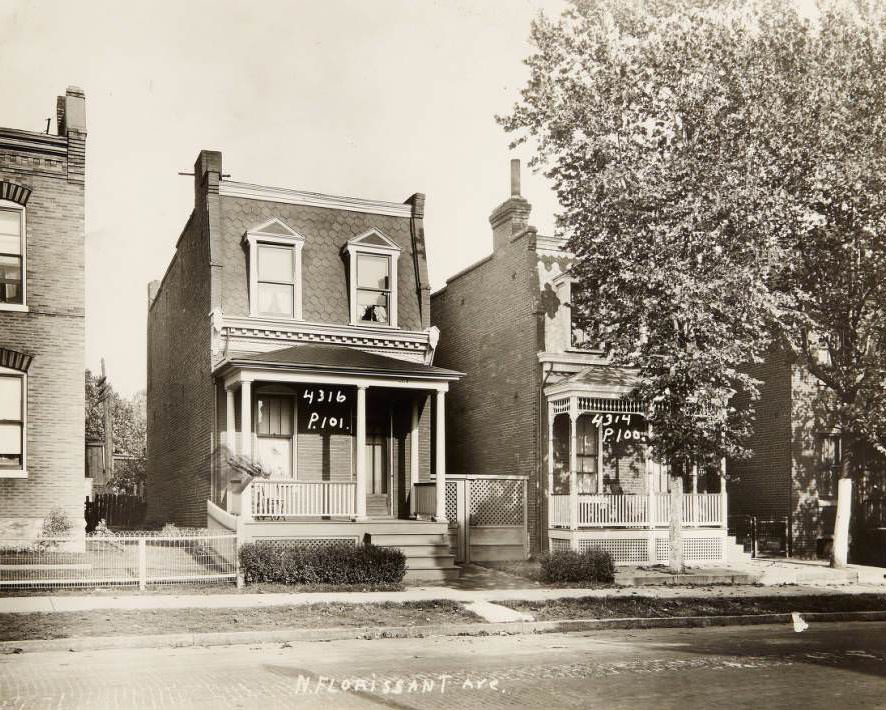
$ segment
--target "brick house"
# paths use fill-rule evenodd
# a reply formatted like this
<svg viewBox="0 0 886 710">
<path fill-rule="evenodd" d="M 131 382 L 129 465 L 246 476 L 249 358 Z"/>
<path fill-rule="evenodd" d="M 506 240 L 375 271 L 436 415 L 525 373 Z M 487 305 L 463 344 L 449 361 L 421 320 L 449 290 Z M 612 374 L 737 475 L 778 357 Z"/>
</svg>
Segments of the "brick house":
<svg viewBox="0 0 886 710">
<path fill-rule="evenodd" d="M 85 99 L 82 90 L 72 86 L 57 101 L 57 135 L 0 127 L 0 539 L 17 539 L 38 537 L 45 517 L 52 508 L 60 508 L 74 525 L 73 533 L 83 535 L 85 482 L 83 449 L 84 443 L 84 255 Z"/>
<path fill-rule="evenodd" d="M 490 255 L 449 278 L 445 286 L 431 296 L 432 321 L 445 335 L 438 348 L 436 364 L 467 373 L 451 387 L 446 414 L 449 447 L 447 457 L 449 472 L 514 474 L 527 478 L 529 543 L 532 551 L 599 546 L 609 550 L 618 564 L 667 561 L 668 470 L 649 457 L 644 441 L 646 427 L 642 404 L 623 398 L 634 386 L 631 372 L 608 365 L 601 351 L 589 348 L 585 334 L 573 328 L 569 303 L 572 280 L 569 271 L 572 257 L 565 249 L 565 239 L 541 235 L 528 223 L 532 205 L 520 194 L 520 166 L 517 160 L 511 162 L 511 196 L 491 213 L 492 251 Z M 740 552 L 725 530 L 725 495 L 721 495 L 720 470 L 686 480 L 684 554 L 688 562 L 718 562 Z"/>
<path fill-rule="evenodd" d="M 242 539 L 285 538 L 312 542 L 365 539 L 406 549 L 411 577 L 446 577 L 458 573 L 446 544 L 444 416 L 445 394 L 460 373 L 433 366 L 437 330 L 432 328 L 423 225 L 424 196 L 416 193 L 403 203 L 341 197 L 234 182 L 222 178 L 222 155 L 202 150 L 195 163 L 195 203 L 163 280 L 149 285 L 147 414 L 148 460 L 148 517 L 156 521 L 239 530 Z M 246 477 L 231 461 L 256 463 L 268 477 Z"/>
<path fill-rule="evenodd" d="M 751 373 L 762 382 L 760 397 L 755 406 L 754 432 L 748 446 L 753 454 L 748 460 L 729 462 L 729 490 L 731 525 L 747 534 L 750 515 L 755 517 L 760 551 L 781 550 L 798 557 L 828 557 L 835 521 L 837 484 L 840 466 L 841 442 L 836 425 L 826 405 L 827 392 L 806 369 L 796 364 L 788 354 L 774 351 L 764 363 L 751 369 Z M 882 493 L 886 484 L 886 461 L 868 447 L 860 445 L 855 454 L 857 469 L 853 487 L 850 555 L 853 561 L 886 563 L 883 551 L 884 536 L 876 531 L 886 526 Z"/>
</svg>

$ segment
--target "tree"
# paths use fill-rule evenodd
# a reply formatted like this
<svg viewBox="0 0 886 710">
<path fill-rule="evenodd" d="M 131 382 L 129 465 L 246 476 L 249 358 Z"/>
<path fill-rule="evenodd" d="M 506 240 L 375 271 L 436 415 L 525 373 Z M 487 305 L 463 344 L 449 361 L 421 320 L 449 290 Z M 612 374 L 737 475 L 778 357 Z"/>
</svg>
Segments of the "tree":
<svg viewBox="0 0 886 710">
<path fill-rule="evenodd" d="M 740 367 L 765 358 L 774 325 L 783 319 L 785 300 L 768 287 L 783 254 L 782 244 L 764 215 L 782 209 L 776 196 L 749 166 L 753 139 L 742 127 L 763 109 L 755 101 L 766 82 L 746 73 L 755 60 L 756 38 L 744 7 L 731 3 L 712 9 L 707 1 L 687 4 L 579 0 L 556 22 L 541 16 L 531 26 L 536 52 L 527 61 L 531 73 L 520 102 L 502 122 L 507 130 L 520 132 L 516 144 L 532 137 L 539 145 L 534 164 L 544 166 L 555 187 L 562 209 L 557 221 L 575 255 L 573 312 L 596 330 L 612 363 L 637 369 L 640 383 L 631 396 L 647 403 L 654 455 L 672 463 L 671 568 L 682 568 L 681 513 L 682 474 L 695 463 L 717 467 L 722 457 L 746 457 L 744 442 L 749 430 L 751 412 L 730 406 L 737 391 L 756 399 L 758 383 Z"/>
<path fill-rule="evenodd" d="M 133 494 L 145 480 L 146 472 L 146 397 L 144 391 L 137 392 L 131 399 L 124 399 L 108 384 L 108 395 L 111 399 L 113 427 L 114 454 L 122 454 L 126 457 L 115 465 L 114 475 L 108 485 L 117 492 Z M 86 439 L 104 439 L 103 405 L 99 397 L 96 377 L 87 368 L 85 377 L 86 387 Z"/>
<path fill-rule="evenodd" d="M 531 28 L 536 51 L 527 61 L 531 73 L 520 102 L 502 124 L 539 145 L 536 161 L 553 181 L 563 209 L 558 221 L 576 255 L 579 287 L 572 304 L 580 316 L 598 329 L 613 363 L 639 368 L 641 383 L 634 395 L 650 403 L 655 454 L 678 463 L 744 455 L 749 412 L 736 412 L 729 404 L 734 391 L 756 396 L 756 384 L 740 367 L 762 359 L 771 343 L 789 347 L 832 393 L 843 433 L 883 446 L 884 383 L 882 195 L 884 115 L 883 7 L 881 3 L 824 4 L 818 17 L 802 18 L 793 5 L 774 0 L 670 1 L 578 0 L 557 22 L 540 15 Z M 823 342 L 832 353 L 827 368 L 815 358 L 815 342 Z"/>
</svg>

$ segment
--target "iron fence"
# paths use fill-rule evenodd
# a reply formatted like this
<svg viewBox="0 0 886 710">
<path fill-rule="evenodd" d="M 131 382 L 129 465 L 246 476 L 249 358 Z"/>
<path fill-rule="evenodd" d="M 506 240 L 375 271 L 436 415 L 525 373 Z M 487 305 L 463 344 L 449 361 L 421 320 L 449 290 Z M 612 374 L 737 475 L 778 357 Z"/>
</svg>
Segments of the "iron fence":
<svg viewBox="0 0 886 710">
<path fill-rule="evenodd" d="M 138 586 L 143 589 L 150 585 L 182 583 L 228 583 L 237 581 L 237 536 L 232 534 L 170 535 L 130 532 L 124 534 L 102 535 L 88 535 L 81 537 L 42 538 L 35 541 L 0 539 L 0 589 L 58 586 L 71 587 L 119 586 Z"/>
</svg>

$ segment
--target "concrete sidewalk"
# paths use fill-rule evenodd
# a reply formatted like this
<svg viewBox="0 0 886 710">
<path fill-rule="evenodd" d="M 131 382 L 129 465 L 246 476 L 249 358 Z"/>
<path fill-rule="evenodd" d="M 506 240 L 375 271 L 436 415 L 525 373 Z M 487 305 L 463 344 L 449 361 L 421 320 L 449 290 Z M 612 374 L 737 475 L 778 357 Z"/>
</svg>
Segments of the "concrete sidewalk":
<svg viewBox="0 0 886 710">
<path fill-rule="evenodd" d="M 886 587 L 879 585 L 854 584 L 840 587 L 801 585 L 772 587 L 754 586 L 721 586 L 699 587 L 657 586 L 640 589 L 634 588 L 579 589 L 573 588 L 538 588 L 487 590 L 462 590 L 445 587 L 416 588 L 395 592 L 242 593 L 189 595 L 158 594 L 109 596 L 29 596 L 0 598 L 0 613 L 37 613 L 74 612 L 101 609 L 171 609 L 252 608 L 305 605 L 319 603 L 347 604 L 420 602 L 438 600 L 448 600 L 465 603 L 517 600 L 536 601 L 569 597 L 596 597 L 600 598 L 631 597 L 673 598 L 690 597 L 752 597 L 875 593 L 886 593 Z"/>
</svg>

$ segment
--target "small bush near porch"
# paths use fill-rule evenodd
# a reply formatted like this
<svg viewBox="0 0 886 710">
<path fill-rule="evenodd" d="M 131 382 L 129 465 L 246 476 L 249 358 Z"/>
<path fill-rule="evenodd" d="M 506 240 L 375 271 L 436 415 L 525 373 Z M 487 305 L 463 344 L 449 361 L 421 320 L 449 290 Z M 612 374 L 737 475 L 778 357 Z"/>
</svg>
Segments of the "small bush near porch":
<svg viewBox="0 0 886 710">
<path fill-rule="evenodd" d="M 548 583 L 610 583 L 614 581 L 615 566 L 611 555 L 603 550 L 592 548 L 579 553 L 571 550 L 565 550 L 546 553 L 540 556 L 540 573 L 541 581 Z"/>
<path fill-rule="evenodd" d="M 406 557 L 400 550 L 380 547 L 369 544 L 356 546 L 347 544 L 336 544 L 316 547 L 288 544 L 275 541 L 260 541 L 241 545 L 239 554 L 241 571 L 247 583 L 276 583 L 306 585 L 327 584 L 335 585 L 400 584 L 406 572 Z"/>
</svg>

